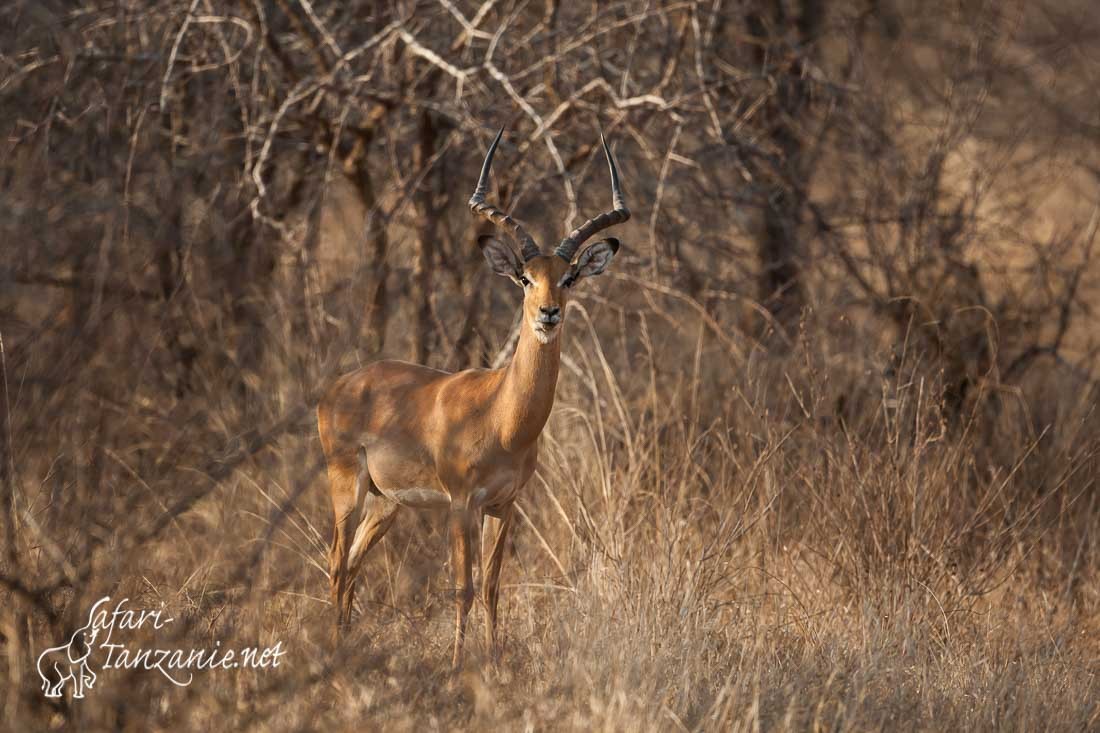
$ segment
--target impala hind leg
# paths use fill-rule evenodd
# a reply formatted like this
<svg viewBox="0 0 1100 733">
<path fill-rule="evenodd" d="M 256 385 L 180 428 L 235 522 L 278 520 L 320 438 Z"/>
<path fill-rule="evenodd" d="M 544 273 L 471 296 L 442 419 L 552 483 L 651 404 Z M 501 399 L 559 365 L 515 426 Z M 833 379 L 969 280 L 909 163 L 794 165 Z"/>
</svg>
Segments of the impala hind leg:
<svg viewBox="0 0 1100 733">
<path fill-rule="evenodd" d="M 368 475 L 361 484 L 363 501 L 362 518 L 355 532 L 347 563 L 348 573 L 343 613 L 346 618 L 350 619 L 354 593 L 359 572 L 368 553 L 382 538 L 393 524 L 397 516 L 398 504 L 373 491 L 373 487 Z"/>
<path fill-rule="evenodd" d="M 482 595 L 486 610 L 486 645 L 492 658 L 497 658 L 498 642 L 496 633 L 500 575 L 507 544 L 513 522 L 513 509 L 509 505 L 497 517 L 486 515 L 484 533 L 487 538 L 494 538 L 491 552 L 483 572 L 482 585 Z"/>
<path fill-rule="evenodd" d="M 359 467 L 354 466 L 330 457 L 328 470 L 334 515 L 334 526 L 333 537 L 329 552 L 329 570 L 331 601 L 337 612 L 336 627 L 337 636 L 350 620 L 350 613 L 344 613 L 350 606 L 346 599 L 349 586 L 349 556 L 355 531 L 359 523 L 361 491 L 366 476 L 364 459 L 360 456 Z"/>
<path fill-rule="evenodd" d="M 370 492 L 375 488 L 366 469 L 366 449 L 360 446 L 355 455 L 356 466 L 353 472 L 335 460 L 329 460 L 329 479 L 332 485 L 332 509 L 335 521 L 332 533 L 332 546 L 329 551 L 329 580 L 332 592 L 332 603 L 337 611 L 337 637 L 351 621 L 351 606 L 355 569 L 354 555 L 355 545 L 353 539 L 359 538 L 363 528 L 359 519 L 366 517 L 362 524 L 370 526 L 370 517 L 365 516 L 364 505 L 368 499 L 375 499 Z"/>
<path fill-rule="evenodd" d="M 478 540 L 480 517 L 476 512 L 464 508 L 452 512 L 449 517 L 449 525 L 451 544 L 451 555 L 456 591 L 456 625 L 454 651 L 452 661 L 452 670 L 457 671 L 461 665 L 466 623 L 475 595 L 475 588 L 473 582 L 473 566 L 476 554 L 480 555 L 480 546 Z"/>
</svg>

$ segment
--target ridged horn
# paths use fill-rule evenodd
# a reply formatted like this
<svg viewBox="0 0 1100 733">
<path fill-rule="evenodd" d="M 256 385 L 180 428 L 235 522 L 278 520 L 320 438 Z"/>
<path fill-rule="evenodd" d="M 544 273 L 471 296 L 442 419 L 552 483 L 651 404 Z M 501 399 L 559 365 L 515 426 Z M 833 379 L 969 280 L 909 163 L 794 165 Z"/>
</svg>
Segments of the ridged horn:
<svg viewBox="0 0 1100 733">
<path fill-rule="evenodd" d="M 534 240 L 525 230 L 522 225 L 506 213 L 490 203 L 486 202 L 489 185 L 488 181 L 493 157 L 504 131 L 502 127 L 491 144 L 484 160 L 476 188 L 468 203 L 471 210 L 496 225 L 512 229 L 521 246 L 522 258 L 526 261 L 538 256 L 542 253 Z"/>
<path fill-rule="evenodd" d="M 610 171 L 613 202 L 613 209 L 588 220 L 562 240 L 556 249 L 555 254 L 571 263 L 577 250 L 586 240 L 599 231 L 624 222 L 630 218 L 630 212 L 625 204 L 615 160 L 602 133 L 601 140 Z"/>
</svg>

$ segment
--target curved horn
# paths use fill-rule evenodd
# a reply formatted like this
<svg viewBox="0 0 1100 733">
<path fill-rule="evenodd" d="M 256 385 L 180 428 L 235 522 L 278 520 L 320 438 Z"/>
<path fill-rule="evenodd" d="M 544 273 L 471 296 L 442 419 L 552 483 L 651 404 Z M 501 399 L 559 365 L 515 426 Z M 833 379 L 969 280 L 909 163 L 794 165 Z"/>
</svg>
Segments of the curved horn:
<svg viewBox="0 0 1100 733">
<path fill-rule="evenodd" d="M 601 140 L 610 171 L 613 200 L 613 209 L 590 219 L 563 239 L 555 250 L 555 254 L 567 261 L 571 262 L 579 246 L 594 234 L 611 226 L 625 222 L 630 218 L 630 212 L 625 205 L 616 164 L 602 132 Z"/>
<path fill-rule="evenodd" d="M 512 229 L 520 243 L 523 260 L 527 261 L 541 254 L 540 249 L 533 239 L 516 220 L 495 206 L 485 201 L 488 190 L 488 180 L 493 156 L 504 131 L 503 126 L 489 148 L 483 164 L 476 188 L 468 203 L 473 212 L 485 218 L 497 226 L 506 226 Z"/>
</svg>

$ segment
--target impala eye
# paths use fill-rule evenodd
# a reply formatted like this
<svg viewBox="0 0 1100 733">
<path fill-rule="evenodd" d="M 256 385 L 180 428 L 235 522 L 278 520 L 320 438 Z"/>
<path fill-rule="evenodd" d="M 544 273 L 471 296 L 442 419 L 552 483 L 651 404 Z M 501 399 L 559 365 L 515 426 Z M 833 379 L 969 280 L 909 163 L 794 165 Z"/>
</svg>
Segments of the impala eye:
<svg viewBox="0 0 1100 733">
<path fill-rule="evenodd" d="M 560 282 L 560 287 L 565 288 L 570 288 L 575 282 L 575 277 L 571 274 L 567 274 Z"/>
<path fill-rule="evenodd" d="M 519 278 L 520 282 L 523 287 L 527 287 L 531 285 L 530 280 L 526 276 L 521 274 Z"/>
</svg>

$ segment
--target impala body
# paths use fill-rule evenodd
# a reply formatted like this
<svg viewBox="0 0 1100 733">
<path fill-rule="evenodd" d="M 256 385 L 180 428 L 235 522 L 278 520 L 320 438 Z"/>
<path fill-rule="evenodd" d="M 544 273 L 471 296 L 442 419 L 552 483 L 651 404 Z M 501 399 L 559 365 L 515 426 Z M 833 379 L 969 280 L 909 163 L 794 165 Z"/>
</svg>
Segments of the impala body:
<svg viewBox="0 0 1100 733">
<path fill-rule="evenodd" d="M 507 244 L 490 236 L 479 237 L 479 245 L 493 272 L 509 278 L 524 289 L 523 316 L 517 347 L 510 363 L 504 369 L 472 369 L 453 374 L 408 362 L 380 361 L 340 377 L 318 406 L 319 432 L 327 462 L 335 524 L 329 559 L 331 591 L 339 628 L 350 621 L 355 581 L 366 554 L 385 534 L 402 508 L 446 510 L 457 593 L 453 667 L 460 665 L 467 616 L 474 598 L 473 565 L 480 560 L 479 534 L 484 521 L 496 537 L 483 571 L 482 590 L 487 613 L 487 644 L 495 649 L 499 577 L 512 519 L 512 502 L 537 468 L 538 438 L 552 410 L 558 373 L 562 328 L 569 291 L 579 280 L 603 272 L 619 248 L 617 239 L 600 240 L 574 257 L 580 245 L 595 232 L 628 219 L 611 150 L 603 142 L 612 178 L 613 210 L 593 218 L 564 238 L 553 254 L 544 255 L 520 224 L 485 200 L 491 163 L 503 129 L 489 147 L 470 209 L 498 225 L 512 229 L 521 244 L 520 256 Z"/>
</svg>

